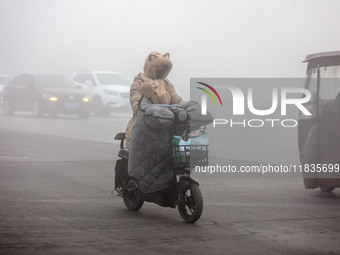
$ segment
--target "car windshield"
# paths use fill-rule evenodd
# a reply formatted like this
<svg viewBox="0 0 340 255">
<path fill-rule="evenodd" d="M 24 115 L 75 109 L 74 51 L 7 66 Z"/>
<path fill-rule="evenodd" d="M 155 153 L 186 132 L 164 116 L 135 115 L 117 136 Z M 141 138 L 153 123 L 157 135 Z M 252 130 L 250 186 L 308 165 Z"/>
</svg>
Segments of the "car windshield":
<svg viewBox="0 0 340 255">
<path fill-rule="evenodd" d="M 123 75 L 110 73 L 98 73 L 97 76 L 100 83 L 104 85 L 130 85 L 131 82 L 130 82 L 128 78 L 124 77 Z"/>
<path fill-rule="evenodd" d="M 71 88 L 75 87 L 75 86 L 72 81 L 68 78 L 63 76 L 34 76 L 35 85 L 38 87 L 43 88 Z"/>
<path fill-rule="evenodd" d="M 340 78 L 340 66 L 329 66 L 325 67 L 320 67 L 320 77 L 323 78 Z M 313 78 L 317 78 L 317 75 L 316 68 L 315 68 L 311 70 L 311 77 Z"/>
<path fill-rule="evenodd" d="M 319 96 L 320 100 L 333 100 L 335 97 L 340 91 L 340 66 L 328 66 L 326 67 L 320 67 L 320 87 Z M 309 71 L 309 76 L 310 78 L 308 86 L 309 89 L 312 93 L 312 95 L 316 95 L 317 85 L 317 71 L 315 67 L 314 69 Z"/>
</svg>

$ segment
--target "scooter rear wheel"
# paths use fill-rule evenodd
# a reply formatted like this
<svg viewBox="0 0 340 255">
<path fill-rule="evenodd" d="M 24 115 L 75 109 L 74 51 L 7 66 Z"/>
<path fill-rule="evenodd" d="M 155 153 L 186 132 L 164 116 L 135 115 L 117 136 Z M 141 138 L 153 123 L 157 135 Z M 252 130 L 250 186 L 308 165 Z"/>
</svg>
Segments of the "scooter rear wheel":
<svg viewBox="0 0 340 255">
<path fill-rule="evenodd" d="M 135 211 L 139 210 L 142 206 L 145 200 L 141 199 L 140 193 L 137 182 L 133 179 L 129 179 L 129 180 L 126 186 L 123 190 L 123 199 L 126 206 L 129 210 L 133 210 Z"/>
<path fill-rule="evenodd" d="M 193 183 L 180 195 L 183 197 L 183 200 L 179 202 L 178 209 L 179 212 L 184 221 L 188 223 L 193 223 L 197 221 L 201 216 L 203 209 L 203 198 L 200 190 L 197 184 Z"/>
</svg>

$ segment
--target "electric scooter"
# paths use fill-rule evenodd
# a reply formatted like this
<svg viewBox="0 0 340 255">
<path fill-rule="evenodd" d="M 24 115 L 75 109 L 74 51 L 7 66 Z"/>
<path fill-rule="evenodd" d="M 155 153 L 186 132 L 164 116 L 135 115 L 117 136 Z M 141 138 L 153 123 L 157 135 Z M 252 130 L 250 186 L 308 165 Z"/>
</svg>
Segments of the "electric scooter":
<svg viewBox="0 0 340 255">
<path fill-rule="evenodd" d="M 172 137 L 173 138 L 169 145 L 172 147 L 172 168 L 174 173 L 174 177 L 171 186 L 162 190 L 150 193 L 144 193 L 140 190 L 138 182 L 136 179 L 128 174 L 128 169 L 129 151 L 124 147 L 125 133 L 117 133 L 114 140 L 120 140 L 120 149 L 118 155 L 119 159 L 116 161 L 115 174 L 115 186 L 114 190 L 122 197 L 126 207 L 130 210 L 138 211 L 143 206 L 143 202 L 152 202 L 164 207 L 177 208 L 184 221 L 188 223 L 194 223 L 200 218 L 203 210 L 203 199 L 198 182 L 190 177 L 193 164 L 208 165 L 208 144 L 192 145 L 187 143 L 183 145 L 173 142 L 175 137 L 179 137 L 188 136 L 192 132 L 194 128 L 190 126 L 190 121 L 187 112 L 183 109 L 173 105 L 168 105 L 168 109 L 172 111 L 175 116 L 175 120 L 170 128 Z M 205 131 L 205 126 L 201 126 L 200 129 Z M 192 161 L 195 157 L 195 162 Z"/>
</svg>

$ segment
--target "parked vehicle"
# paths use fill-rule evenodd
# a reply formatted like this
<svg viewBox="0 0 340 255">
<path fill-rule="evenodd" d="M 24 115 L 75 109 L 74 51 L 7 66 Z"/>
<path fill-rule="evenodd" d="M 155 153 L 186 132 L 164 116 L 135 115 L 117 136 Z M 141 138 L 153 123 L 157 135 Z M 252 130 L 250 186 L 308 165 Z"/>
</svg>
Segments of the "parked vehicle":
<svg viewBox="0 0 340 255">
<path fill-rule="evenodd" d="M 159 169 L 150 168 L 154 163 L 150 163 L 153 159 L 149 158 L 141 163 L 141 171 L 130 173 L 127 166 L 130 165 L 129 156 L 132 151 L 136 152 L 136 149 L 127 150 L 124 146 L 125 133 L 118 133 L 114 138 L 121 141 L 119 155 L 120 159 L 116 161 L 115 176 L 115 189 L 122 198 L 127 208 L 131 210 L 139 210 L 145 201 L 155 203 L 165 207 L 175 208 L 178 207 L 178 211 L 185 222 L 192 223 L 196 222 L 201 216 L 203 209 L 203 200 L 198 182 L 190 177 L 191 171 L 194 165 L 206 166 L 208 163 L 208 135 L 204 132 L 205 126 L 200 130 L 196 127 L 190 124 L 190 115 L 194 112 L 193 108 L 184 108 L 180 105 L 171 105 L 166 107 L 175 114 L 173 123 L 169 128 L 161 129 L 158 134 L 164 136 L 167 140 L 168 134 L 170 138 L 167 145 L 159 155 L 163 155 L 168 163 L 165 167 L 166 169 Z M 170 184 L 167 183 L 165 188 L 154 188 L 155 186 L 160 187 L 150 180 L 153 180 L 159 184 L 159 179 L 150 176 L 159 176 L 165 173 L 170 179 Z M 153 107 L 153 105 L 144 116 L 144 121 L 154 123 L 149 114 Z M 145 144 L 150 149 L 145 148 L 143 152 L 146 156 L 149 152 L 155 157 L 149 144 Z M 192 139 L 198 139 L 194 143 L 189 134 L 195 134 Z M 136 163 L 135 158 L 130 158 L 135 163 Z M 212 122 L 209 119 L 205 124 Z M 160 163 L 157 168 L 162 168 Z M 146 160 L 151 164 L 145 164 Z M 138 114 L 142 114 L 142 109 Z M 157 148 L 156 145 L 151 147 Z M 201 134 L 205 135 L 199 136 Z"/>
<path fill-rule="evenodd" d="M 51 116 L 54 117 L 59 113 L 78 114 L 80 118 L 88 118 L 90 114 L 90 99 L 88 95 L 89 92 L 85 90 L 77 88 L 73 82 L 68 77 L 56 75 L 38 75 L 22 74 L 13 79 L 3 90 L 3 107 L 6 115 L 13 115 L 17 111 L 25 111 L 32 112 L 32 116 L 37 117 L 43 117 L 46 112 Z"/>
<path fill-rule="evenodd" d="M 298 133 L 298 141 L 301 161 L 303 170 L 304 184 L 305 188 L 310 189 L 319 188 L 323 191 L 330 192 L 335 188 L 340 187 L 340 171 L 339 169 L 340 161 L 340 68 L 340 51 L 326 52 L 308 55 L 304 62 L 308 62 L 307 71 L 307 75 L 306 88 L 311 92 L 312 98 L 310 102 L 307 106 L 312 114 L 312 117 L 301 116 L 299 120 Z"/>
<path fill-rule="evenodd" d="M 7 83 L 9 78 L 7 75 L 1 74 L 0 75 L 0 95 L 4 87 Z"/>
<path fill-rule="evenodd" d="M 130 103 L 129 101 L 130 95 L 129 93 L 131 82 L 128 78 L 116 72 L 104 71 L 81 71 L 73 74 L 73 81 L 82 86 L 86 86 L 92 90 L 92 109 L 95 115 L 100 116 L 104 116 L 109 115 L 112 111 L 120 109 L 124 107 L 129 107 Z"/>
<path fill-rule="evenodd" d="M 2 93 L 3 89 L 8 82 L 9 78 L 7 75 L 1 74 L 0 75 L 0 106 L 4 105 L 3 104 L 3 95 Z"/>
</svg>

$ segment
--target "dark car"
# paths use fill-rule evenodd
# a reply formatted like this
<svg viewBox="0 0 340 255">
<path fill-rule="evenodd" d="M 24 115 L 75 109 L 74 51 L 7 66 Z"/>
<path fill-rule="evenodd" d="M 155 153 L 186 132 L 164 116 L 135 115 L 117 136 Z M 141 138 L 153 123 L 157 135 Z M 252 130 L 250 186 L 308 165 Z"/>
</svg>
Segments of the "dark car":
<svg viewBox="0 0 340 255">
<path fill-rule="evenodd" d="M 60 113 L 78 114 L 80 118 L 88 118 L 90 114 L 90 98 L 88 95 L 88 91 L 76 87 L 75 85 L 68 77 L 56 75 L 35 75 L 23 74 L 18 76 L 3 89 L 3 104 L 5 115 L 13 115 L 15 111 L 27 111 L 32 112 L 32 116 L 37 117 L 43 117 L 46 112 L 53 117 Z"/>
</svg>

